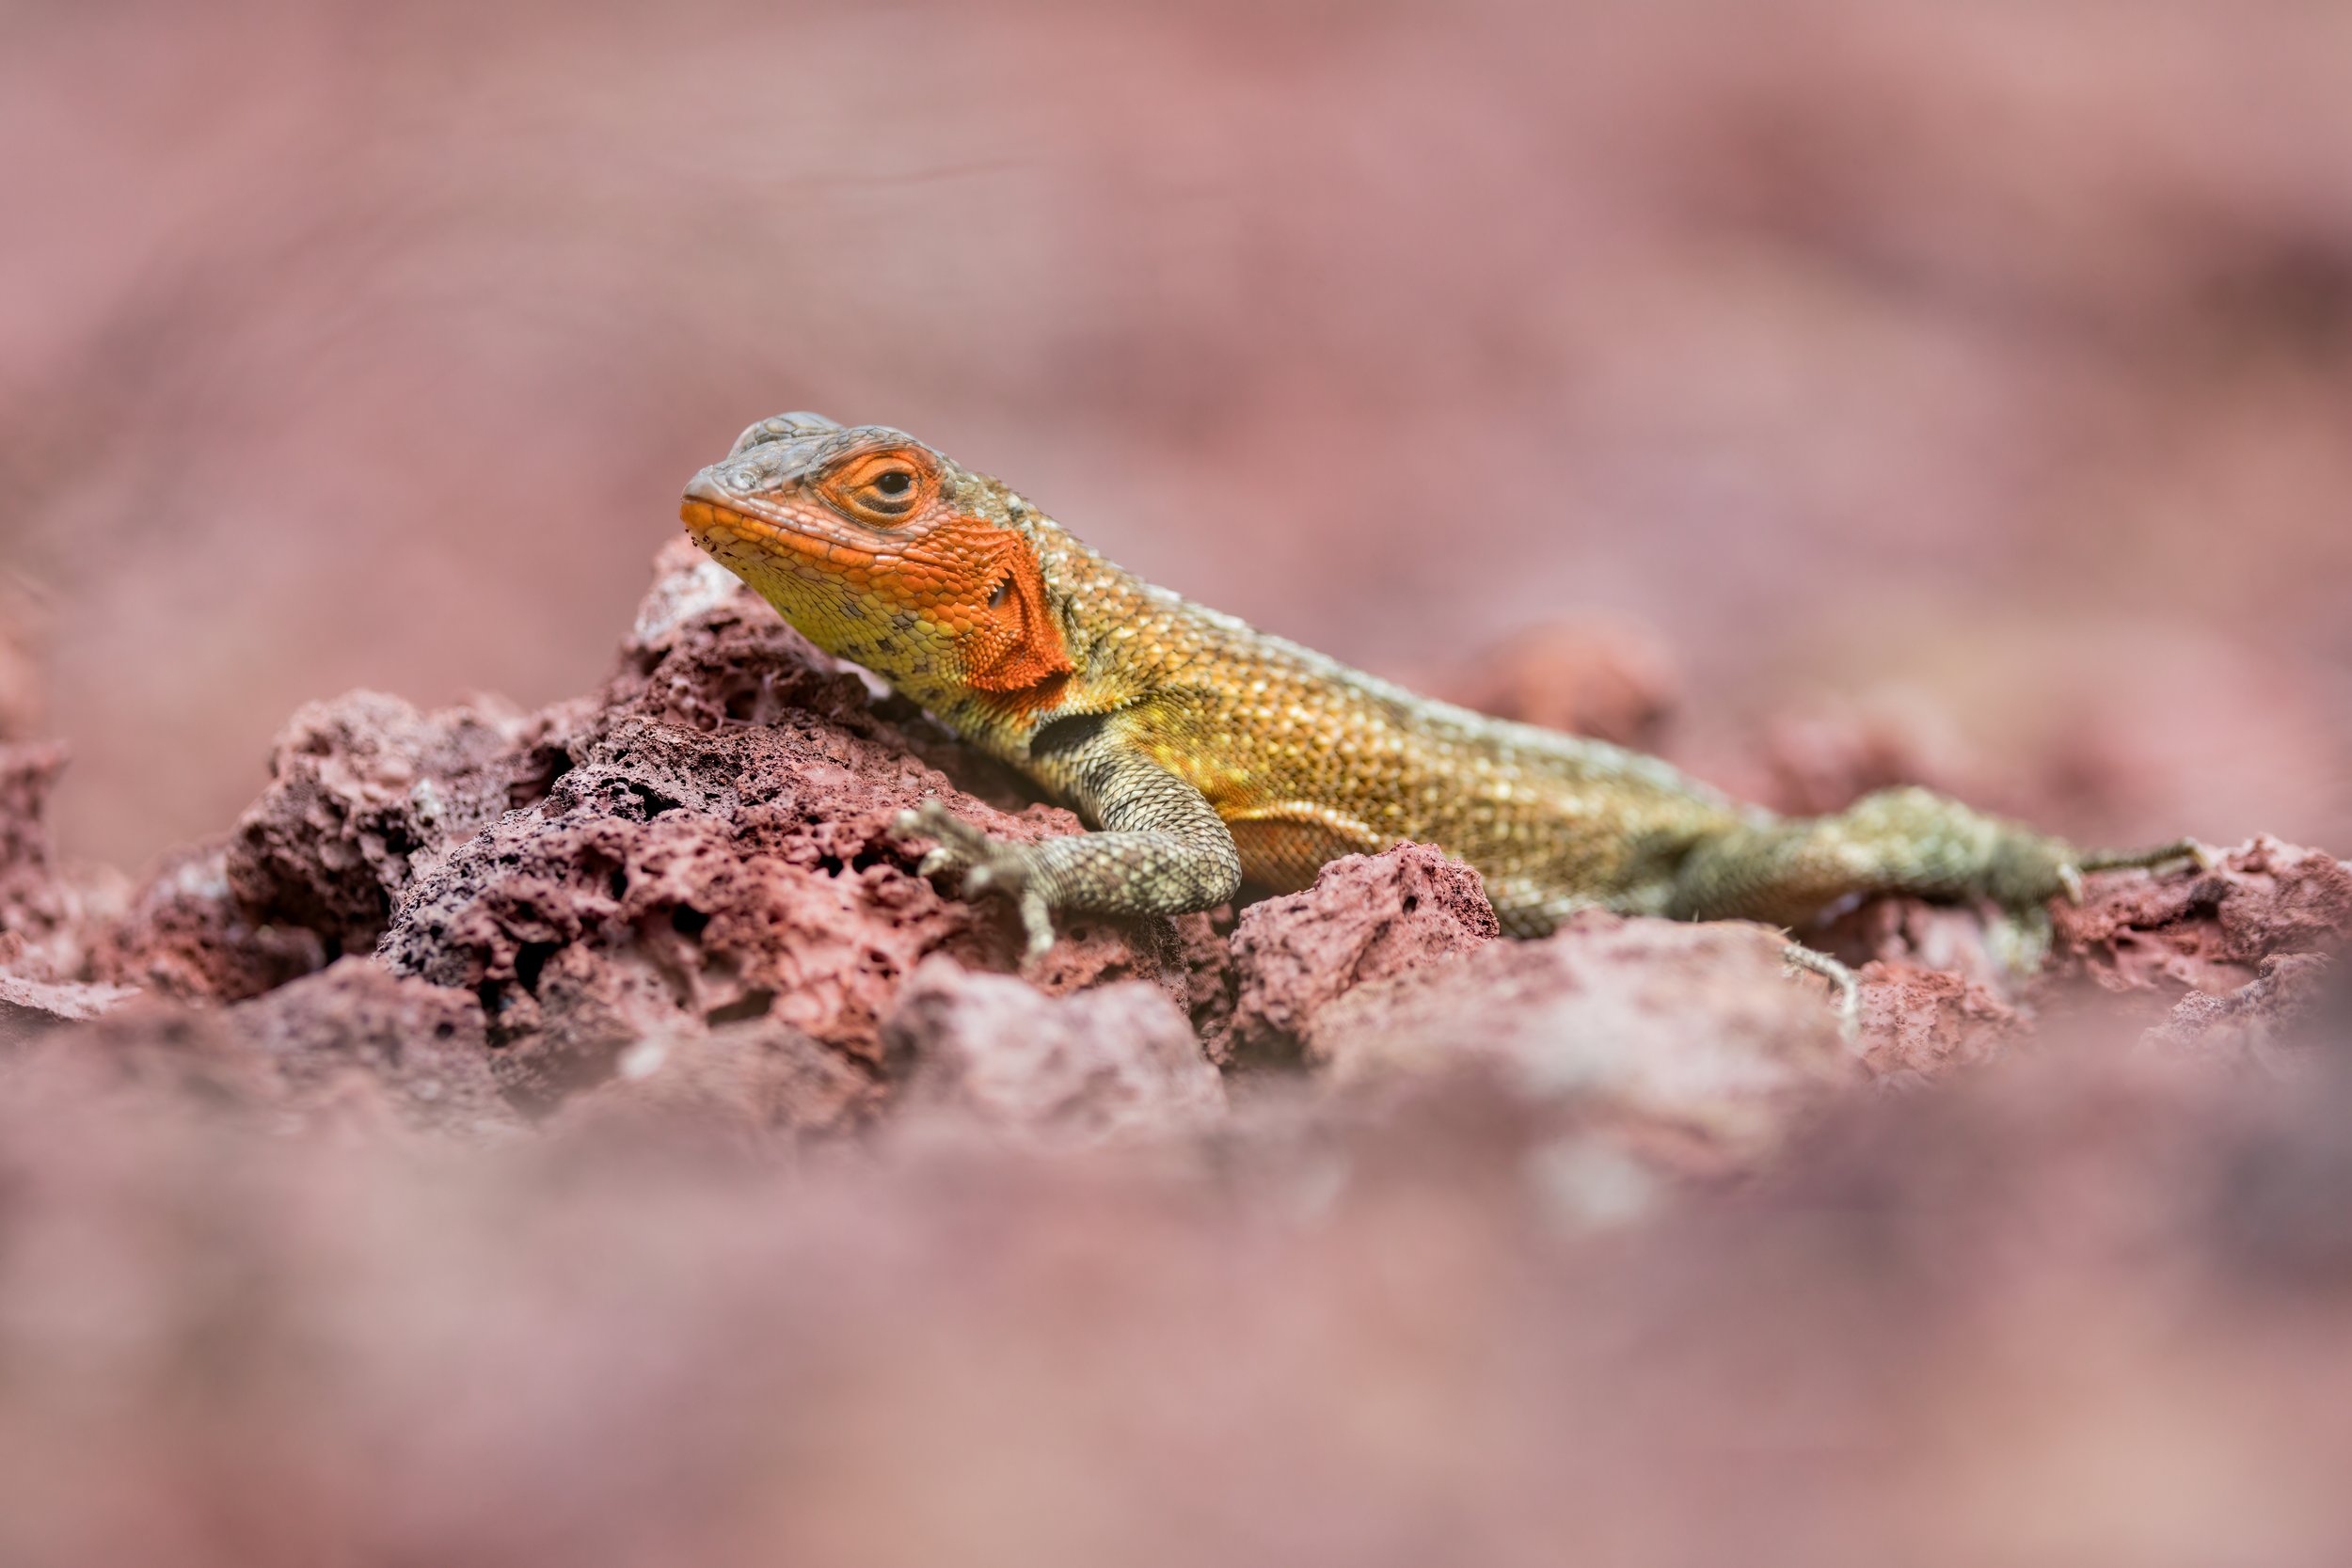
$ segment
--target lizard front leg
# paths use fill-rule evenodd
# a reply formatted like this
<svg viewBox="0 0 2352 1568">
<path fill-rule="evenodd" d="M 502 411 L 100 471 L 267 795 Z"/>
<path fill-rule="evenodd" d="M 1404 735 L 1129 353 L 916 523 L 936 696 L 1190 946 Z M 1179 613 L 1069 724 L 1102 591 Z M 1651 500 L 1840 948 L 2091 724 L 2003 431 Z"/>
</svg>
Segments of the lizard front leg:
<svg viewBox="0 0 2352 1568">
<path fill-rule="evenodd" d="M 961 869 L 965 897 L 994 889 L 1012 898 L 1022 917 L 1030 958 L 1042 954 L 1053 943 L 1053 912 L 1065 910 L 1122 915 L 1176 914 L 1213 908 L 1233 896 L 1241 879 L 1240 860 L 1232 834 L 1200 791 L 1152 761 L 1108 726 L 1053 760 L 1068 797 L 1100 831 L 1027 845 L 994 839 L 931 800 L 898 816 L 898 833 L 938 841 L 920 864 L 923 874 Z"/>
</svg>

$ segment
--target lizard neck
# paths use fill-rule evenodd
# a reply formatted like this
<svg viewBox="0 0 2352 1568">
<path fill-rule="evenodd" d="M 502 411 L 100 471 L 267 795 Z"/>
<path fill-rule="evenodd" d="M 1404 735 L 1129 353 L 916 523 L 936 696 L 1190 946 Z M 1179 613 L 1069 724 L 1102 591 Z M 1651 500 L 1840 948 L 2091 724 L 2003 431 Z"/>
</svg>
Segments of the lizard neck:
<svg viewBox="0 0 2352 1568">
<path fill-rule="evenodd" d="M 1017 767 L 1027 767 L 1037 735 L 1058 721 L 1119 711 L 1159 693 L 1182 662 L 1181 650 L 1197 640 L 1183 631 L 1190 606 L 1111 563 L 1032 509 L 1018 529 L 1035 560 L 1043 614 L 1055 632 L 1054 658 L 1036 657 L 1034 673 L 1016 665 L 1010 673 L 1035 677 L 987 682 L 943 671 L 899 682 L 899 688 L 968 741 Z"/>
</svg>

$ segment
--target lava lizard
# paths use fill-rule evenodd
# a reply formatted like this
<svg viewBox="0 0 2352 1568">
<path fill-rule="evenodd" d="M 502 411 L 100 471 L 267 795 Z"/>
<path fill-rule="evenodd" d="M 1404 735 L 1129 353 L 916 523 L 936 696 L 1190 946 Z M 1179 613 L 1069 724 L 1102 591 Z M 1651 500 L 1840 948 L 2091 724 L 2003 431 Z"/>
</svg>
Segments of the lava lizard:
<svg viewBox="0 0 2352 1568">
<path fill-rule="evenodd" d="M 897 430 L 793 412 L 755 423 L 687 485 L 680 514 L 691 536 L 820 647 L 876 672 L 961 736 L 1074 806 L 1095 832 L 1028 845 L 996 841 L 933 800 L 898 819 L 898 833 L 935 841 L 922 871 L 961 870 L 967 897 L 995 888 L 1018 907 L 1032 955 L 1052 943 L 1054 911 L 1175 915 L 1225 903 L 1246 879 L 1278 892 L 1304 888 L 1331 858 L 1419 840 L 1476 867 L 1505 932 L 1540 937 L 1579 907 L 1691 919 L 1740 918 L 1793 928 L 1860 895 L 1899 894 L 1994 905 L 2012 956 L 2038 962 L 2054 895 L 2078 896 L 2082 873 L 2202 855 L 2190 840 L 2134 852 L 2090 852 L 1916 786 L 1881 790 L 1831 816 L 1789 819 L 1733 800 L 1649 755 L 1425 699 L 1138 579 L 1080 543 L 1021 495 Z M 1836 982 L 1851 1018 L 1853 980 L 1836 961 L 1792 942 L 1788 958 Z"/>
</svg>

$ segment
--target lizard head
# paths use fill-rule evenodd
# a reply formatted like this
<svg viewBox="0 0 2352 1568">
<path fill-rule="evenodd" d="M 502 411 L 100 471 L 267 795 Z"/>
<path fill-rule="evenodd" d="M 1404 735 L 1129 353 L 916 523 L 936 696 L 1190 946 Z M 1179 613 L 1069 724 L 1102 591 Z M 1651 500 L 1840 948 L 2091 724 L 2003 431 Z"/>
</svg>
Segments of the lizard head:
<svg viewBox="0 0 2352 1568">
<path fill-rule="evenodd" d="M 867 666 L 919 700 L 974 695 L 1021 708 L 1053 702 L 1073 669 L 1059 618 L 1050 608 L 1036 549 L 1023 526 L 1026 507 L 996 482 L 970 473 L 902 432 L 881 426 L 845 427 L 811 413 L 766 419 L 742 433 L 725 459 L 698 472 L 685 489 L 680 516 L 698 544 L 768 599 L 792 625 L 827 651 Z"/>
</svg>

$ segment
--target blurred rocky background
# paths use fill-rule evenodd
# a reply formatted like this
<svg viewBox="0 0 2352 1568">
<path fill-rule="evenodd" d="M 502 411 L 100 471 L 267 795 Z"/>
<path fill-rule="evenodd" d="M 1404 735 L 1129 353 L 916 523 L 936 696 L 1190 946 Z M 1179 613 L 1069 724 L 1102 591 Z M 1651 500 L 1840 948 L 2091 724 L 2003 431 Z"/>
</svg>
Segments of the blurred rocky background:
<svg viewBox="0 0 2352 1568">
<path fill-rule="evenodd" d="M 2312 1564 L 2351 1560 L 2352 1223 L 2352 10 L 2279 3 L 1338 5 L 0 5 L 0 1564 L 1312 1563 Z M 1313 890 L 1171 923 L 1082 923 L 1021 975 L 1009 917 L 931 887 L 884 826 L 925 793 L 1017 838 L 1077 825 L 831 660 L 675 536 L 677 485 L 755 418 L 796 406 L 897 424 L 1011 481 L 1123 564 L 1278 631 L 1484 708 L 1640 744 L 1789 811 L 1917 780 L 2091 840 L 2208 839 L 2212 863 L 2094 879 L 2037 977 L 1998 974 L 1969 911 L 1879 900 L 1805 935 L 1865 967 L 1858 1039 L 1758 928 L 1581 917 L 1544 942 L 1502 942 L 1474 875 L 1419 847 L 1335 863 Z"/>
<path fill-rule="evenodd" d="M 255 790 L 269 737 L 295 704 L 366 684 L 437 704 L 486 689 L 532 705 L 593 682 L 687 476 L 754 419 L 792 406 L 901 425 L 1021 486 L 1114 560 L 1353 662 L 1434 683 L 1486 642 L 1552 621 L 1605 615 L 1655 638 L 1688 698 L 1671 746 L 1744 788 L 1736 754 L 1773 715 L 1906 732 L 2093 834 L 2346 840 L 2352 811 L 2352 11 L 2308 3 L 1962 6 L 1905 0 L 954 6 L 10 3 L 0 58 L 0 492 L 8 625 L 39 655 L 45 722 L 77 758 L 56 808 L 65 848 L 132 865 L 223 823 Z M 28 725 L 26 676 L 0 678 L 0 717 Z"/>
</svg>

